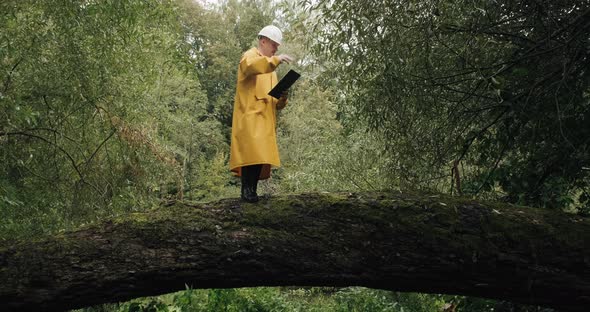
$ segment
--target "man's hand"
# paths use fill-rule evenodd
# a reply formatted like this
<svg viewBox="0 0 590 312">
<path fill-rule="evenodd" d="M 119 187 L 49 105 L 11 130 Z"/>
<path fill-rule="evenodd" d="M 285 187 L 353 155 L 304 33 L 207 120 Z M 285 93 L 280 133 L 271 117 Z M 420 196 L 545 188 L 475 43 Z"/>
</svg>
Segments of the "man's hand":
<svg viewBox="0 0 590 312">
<path fill-rule="evenodd" d="M 294 60 L 291 56 L 284 54 L 280 54 L 282 55 L 278 55 L 278 57 L 280 61 L 280 63 L 282 63 L 284 62 L 288 64 Z"/>
<path fill-rule="evenodd" d="M 288 90 L 286 90 L 282 92 L 281 96 L 278 101 L 277 104 L 277 109 L 281 110 L 282 109 L 286 106 L 287 102 L 288 92 L 289 94 Z"/>
<path fill-rule="evenodd" d="M 286 101 L 288 97 L 289 92 L 290 91 L 287 90 L 283 91 L 279 100 L 282 101 Z"/>
</svg>

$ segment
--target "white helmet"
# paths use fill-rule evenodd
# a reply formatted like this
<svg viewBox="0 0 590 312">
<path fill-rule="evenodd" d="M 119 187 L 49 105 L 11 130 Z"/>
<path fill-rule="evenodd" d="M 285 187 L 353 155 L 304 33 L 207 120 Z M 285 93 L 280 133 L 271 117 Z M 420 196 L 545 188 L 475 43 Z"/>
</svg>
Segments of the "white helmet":
<svg viewBox="0 0 590 312">
<path fill-rule="evenodd" d="M 268 38 L 279 44 L 283 43 L 282 42 L 282 34 L 281 30 L 277 27 L 273 25 L 269 25 L 262 28 L 262 29 L 258 34 L 258 36 L 263 36 Z"/>
</svg>

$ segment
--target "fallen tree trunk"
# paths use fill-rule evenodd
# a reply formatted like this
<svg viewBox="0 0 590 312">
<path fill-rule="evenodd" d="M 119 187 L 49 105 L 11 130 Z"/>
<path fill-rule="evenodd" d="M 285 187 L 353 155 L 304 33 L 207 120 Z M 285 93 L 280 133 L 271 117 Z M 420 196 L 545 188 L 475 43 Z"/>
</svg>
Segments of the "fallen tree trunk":
<svg viewBox="0 0 590 312">
<path fill-rule="evenodd" d="M 30 242 L 4 243 L 0 250 L 0 310 L 63 310 L 182 290 L 187 285 L 194 288 L 213 288 L 286 285 L 345 286 L 355 285 L 390 290 L 458 294 L 502 299 L 522 303 L 548 306 L 567 311 L 583 311 L 590 305 L 590 219 L 558 212 L 501 204 L 483 203 L 439 195 L 376 193 L 347 194 L 308 194 L 274 197 L 255 204 L 244 204 L 232 199 L 206 204 L 175 203 L 151 212 L 133 214 L 111 221 L 87 226 L 81 229 Z"/>
</svg>

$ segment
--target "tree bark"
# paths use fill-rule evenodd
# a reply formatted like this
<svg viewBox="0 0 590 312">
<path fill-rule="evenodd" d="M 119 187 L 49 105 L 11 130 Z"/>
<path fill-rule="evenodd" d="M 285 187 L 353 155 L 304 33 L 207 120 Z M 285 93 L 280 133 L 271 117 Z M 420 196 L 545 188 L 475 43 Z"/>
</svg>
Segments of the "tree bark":
<svg viewBox="0 0 590 312">
<path fill-rule="evenodd" d="M 555 211 L 494 203 L 476 202 L 468 199 L 438 195 L 399 193 L 328 193 L 281 196 L 261 200 L 258 204 L 245 204 L 233 199 L 204 204 L 179 202 L 145 213 L 137 213 L 34 241 L 3 242 L 0 250 L 0 310 L 63 310 L 182 290 L 187 285 L 193 288 L 213 288 L 286 285 L 341 286 L 358 286 L 401 291 L 456 294 L 502 299 L 522 303 L 553 307 L 565 311 L 585 311 L 590 304 L 590 219 Z"/>
</svg>

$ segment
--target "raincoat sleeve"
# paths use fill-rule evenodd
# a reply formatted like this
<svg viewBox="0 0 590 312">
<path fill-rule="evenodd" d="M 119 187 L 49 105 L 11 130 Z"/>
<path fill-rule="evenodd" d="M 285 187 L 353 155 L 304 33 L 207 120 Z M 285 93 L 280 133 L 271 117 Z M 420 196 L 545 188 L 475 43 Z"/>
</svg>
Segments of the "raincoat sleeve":
<svg viewBox="0 0 590 312">
<path fill-rule="evenodd" d="M 254 53 L 245 53 L 243 57 L 240 62 L 240 68 L 243 73 L 247 76 L 273 72 L 278 65 L 279 65 L 280 61 L 278 57 L 276 56 L 271 57 L 261 56 Z"/>
</svg>

